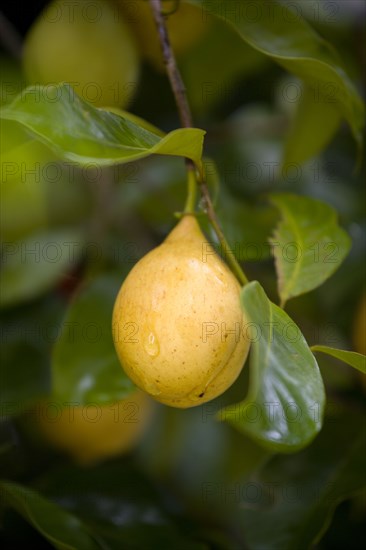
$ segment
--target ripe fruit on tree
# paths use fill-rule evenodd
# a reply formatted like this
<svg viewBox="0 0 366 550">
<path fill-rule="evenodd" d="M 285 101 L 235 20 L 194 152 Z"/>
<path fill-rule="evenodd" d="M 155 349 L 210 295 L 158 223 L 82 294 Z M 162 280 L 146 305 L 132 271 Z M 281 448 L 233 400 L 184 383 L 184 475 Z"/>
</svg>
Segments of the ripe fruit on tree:
<svg viewBox="0 0 366 550">
<path fill-rule="evenodd" d="M 96 0 L 92 2 L 85 0 L 54 0 L 47 7 L 33 25 L 25 40 L 23 58 L 23 64 L 27 80 L 32 84 L 53 84 L 68 81 L 83 98 L 96 106 L 127 106 L 132 98 L 136 88 L 139 72 L 139 56 L 133 35 L 122 17 L 108 1 Z"/>
<path fill-rule="evenodd" d="M 240 287 L 235 277 L 204 237 L 194 215 L 185 215 L 161 245 L 150 252 L 135 265 L 122 285 L 115 304 L 113 316 L 113 327 L 115 346 L 124 370 L 136 385 L 164 404 L 184 408 L 199 405 L 220 395 L 236 380 L 243 366 L 249 350 L 250 343 L 243 333 L 244 320 L 240 305 Z"/>
<path fill-rule="evenodd" d="M 137 390 L 127 398 L 110 406 L 105 405 L 99 406 L 92 404 L 88 406 L 69 406 L 62 408 L 56 407 L 51 403 L 41 403 L 38 407 L 39 428 L 42 435 L 52 446 L 69 454 L 78 462 L 82 464 L 88 464 L 129 451 L 135 446 L 142 437 L 152 412 L 151 402 L 147 395 Z"/>
</svg>

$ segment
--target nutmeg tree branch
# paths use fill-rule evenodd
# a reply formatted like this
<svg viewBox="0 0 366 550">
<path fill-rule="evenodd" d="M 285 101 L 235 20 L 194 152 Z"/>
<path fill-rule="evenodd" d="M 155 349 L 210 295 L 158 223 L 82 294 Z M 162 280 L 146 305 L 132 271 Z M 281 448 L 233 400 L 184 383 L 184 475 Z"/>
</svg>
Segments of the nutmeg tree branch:
<svg viewBox="0 0 366 550">
<path fill-rule="evenodd" d="M 187 128 L 193 126 L 191 110 L 187 98 L 185 86 L 176 62 L 174 53 L 172 49 L 165 21 L 165 18 L 162 11 L 161 0 L 150 0 L 154 18 L 157 28 L 164 61 L 171 86 L 174 94 L 181 122 L 182 127 Z"/>
<path fill-rule="evenodd" d="M 174 52 L 171 45 L 164 15 L 162 9 L 161 0 L 149 0 L 157 29 L 165 66 L 170 83 L 175 99 L 182 127 L 186 128 L 193 127 L 193 121 L 184 83 L 177 65 Z M 248 280 L 242 269 L 231 250 L 227 242 L 215 212 L 206 181 L 201 177 L 198 178 L 201 193 L 208 218 L 216 234 L 225 257 L 231 268 L 237 277 L 241 284 L 245 285 Z M 189 175 L 189 179 L 192 180 L 192 172 L 196 173 L 196 169 L 193 162 L 189 159 L 186 159 L 186 164 Z"/>
</svg>

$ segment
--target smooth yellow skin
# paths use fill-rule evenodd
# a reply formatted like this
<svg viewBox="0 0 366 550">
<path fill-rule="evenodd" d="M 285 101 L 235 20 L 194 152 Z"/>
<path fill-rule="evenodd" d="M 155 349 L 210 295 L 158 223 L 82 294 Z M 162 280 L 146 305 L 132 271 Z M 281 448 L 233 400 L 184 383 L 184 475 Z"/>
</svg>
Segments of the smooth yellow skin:
<svg viewBox="0 0 366 550">
<path fill-rule="evenodd" d="M 25 40 L 23 56 L 23 66 L 28 83 L 45 85 L 63 82 L 68 82 L 73 85 L 78 94 L 95 106 L 109 106 L 126 107 L 130 102 L 136 89 L 139 73 L 139 53 L 132 32 L 112 4 L 105 0 L 72 0 L 57 0 L 50 3 L 33 25 Z"/>
<path fill-rule="evenodd" d="M 136 36 L 137 41 L 142 57 L 146 59 L 159 71 L 164 71 L 164 63 L 161 51 L 160 43 L 150 4 L 146 1 L 127 2 L 124 0 L 119 0 L 119 4 L 122 13 Z M 172 48 L 176 56 L 181 56 L 191 49 L 205 33 L 210 23 L 210 19 L 206 20 L 201 10 L 181 0 L 177 10 L 167 16 L 166 21 L 167 27 Z M 173 11 L 174 7 L 174 1 L 163 3 L 163 8 L 166 12 Z"/>
<path fill-rule="evenodd" d="M 94 403 L 91 407 L 74 406 L 53 408 L 52 402 L 40 404 L 37 411 L 38 415 L 40 431 L 43 436 L 52 446 L 65 452 L 72 456 L 74 460 L 82 464 L 90 464 L 131 450 L 141 438 L 147 425 L 152 412 L 152 404 L 147 395 L 137 390 L 129 397 L 112 405 L 96 407 Z"/>
<path fill-rule="evenodd" d="M 140 260 L 134 267 L 122 285 L 115 304 L 113 316 L 113 326 L 115 346 L 123 368 L 136 385 L 159 401 L 167 405 L 184 408 L 199 405 L 220 395 L 236 380 L 243 366 L 249 350 L 249 342 L 243 335 L 244 320 L 239 298 L 240 286 L 232 273 L 211 247 L 202 233 L 194 216 L 185 215 L 163 243 Z"/>
</svg>

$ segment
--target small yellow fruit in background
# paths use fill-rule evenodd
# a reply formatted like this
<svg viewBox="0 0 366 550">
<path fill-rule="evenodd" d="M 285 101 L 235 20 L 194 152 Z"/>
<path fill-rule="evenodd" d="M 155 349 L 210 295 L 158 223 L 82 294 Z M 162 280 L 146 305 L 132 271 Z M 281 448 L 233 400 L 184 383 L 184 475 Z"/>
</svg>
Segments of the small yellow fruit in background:
<svg viewBox="0 0 366 550">
<path fill-rule="evenodd" d="M 240 304 L 240 286 L 235 277 L 204 237 L 194 215 L 185 215 L 161 245 L 149 253 L 136 264 L 122 285 L 115 304 L 113 316 L 113 327 L 115 346 L 123 368 L 136 385 L 164 404 L 184 408 L 199 405 L 220 395 L 235 381 L 243 367 L 250 345 L 243 330 L 244 320 Z"/>
<path fill-rule="evenodd" d="M 126 107 L 130 102 L 136 89 L 139 72 L 139 56 L 133 35 L 119 12 L 107 1 L 95 0 L 91 2 L 87 0 L 55 0 L 49 4 L 33 25 L 25 40 L 23 58 L 23 64 L 26 77 L 30 84 L 53 84 L 61 82 L 69 82 L 81 97 L 95 106 L 109 106 Z"/>
<path fill-rule="evenodd" d="M 38 415 L 40 432 L 52 446 L 69 454 L 78 462 L 87 465 L 129 451 L 136 445 L 143 435 L 152 412 L 152 404 L 147 395 L 137 390 L 127 398 L 109 406 L 100 406 L 93 404 L 82 406 L 68 406 L 62 408 L 52 402 L 45 402 L 40 404 L 37 411 Z"/>
<path fill-rule="evenodd" d="M 202 37 L 208 28 L 210 21 L 206 19 L 206 12 L 181 0 L 178 6 L 172 1 L 163 3 L 163 7 L 164 11 L 170 13 L 166 18 L 166 22 L 172 49 L 177 57 L 181 56 L 191 49 Z M 141 56 L 149 61 L 157 70 L 164 71 L 164 64 L 158 35 L 150 4 L 148 1 L 141 0 L 134 2 L 127 2 L 124 0 L 119 0 L 119 4 L 122 13 L 134 32 L 140 49 Z M 174 7 L 178 8 L 173 11 Z"/>
</svg>

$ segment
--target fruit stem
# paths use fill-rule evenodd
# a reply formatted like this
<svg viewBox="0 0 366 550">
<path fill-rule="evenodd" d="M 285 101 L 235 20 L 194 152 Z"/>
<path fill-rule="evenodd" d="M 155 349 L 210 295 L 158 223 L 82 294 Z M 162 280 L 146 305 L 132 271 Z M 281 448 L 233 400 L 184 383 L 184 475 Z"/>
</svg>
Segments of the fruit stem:
<svg viewBox="0 0 366 550">
<path fill-rule="evenodd" d="M 197 198 L 197 178 L 194 166 L 187 165 L 187 185 L 188 189 L 187 198 L 184 210 L 184 214 L 195 214 Z"/>
<path fill-rule="evenodd" d="M 193 127 L 193 121 L 191 111 L 187 97 L 185 86 L 178 68 L 173 50 L 172 49 L 162 9 L 161 0 L 149 0 L 158 33 L 164 61 L 170 83 L 175 99 L 182 127 L 186 128 Z M 206 181 L 201 176 L 198 181 L 202 197 L 206 207 L 206 212 L 211 225 L 215 232 L 219 241 L 226 260 L 229 265 L 241 284 L 245 285 L 248 280 L 241 267 L 232 253 L 221 228 L 212 203 Z M 196 169 L 194 163 L 190 159 L 186 159 L 186 163 L 188 174 L 188 195 L 185 207 L 185 213 L 194 213 L 196 200 L 197 188 Z"/>
</svg>

